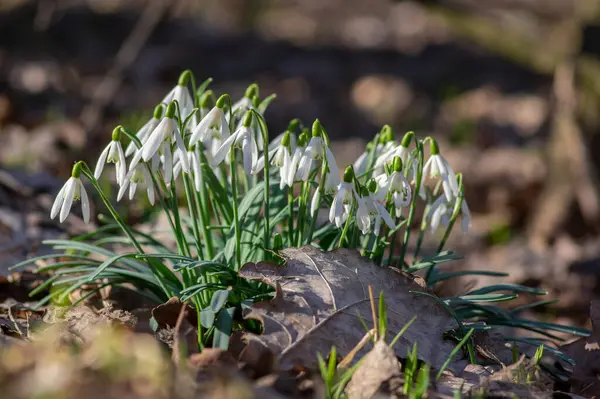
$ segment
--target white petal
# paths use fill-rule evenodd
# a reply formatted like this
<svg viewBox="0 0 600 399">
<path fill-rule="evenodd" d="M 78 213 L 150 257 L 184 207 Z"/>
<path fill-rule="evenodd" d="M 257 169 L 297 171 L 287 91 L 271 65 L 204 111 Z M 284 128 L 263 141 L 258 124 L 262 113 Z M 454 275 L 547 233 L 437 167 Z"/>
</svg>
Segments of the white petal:
<svg viewBox="0 0 600 399">
<path fill-rule="evenodd" d="M 121 201 L 122 198 L 124 194 L 125 194 L 130 183 L 130 179 L 126 179 L 123 185 L 120 186 L 117 196 L 117 202 Z"/>
<path fill-rule="evenodd" d="M 77 183 L 79 185 L 81 202 L 83 219 L 85 223 L 89 223 L 90 215 L 90 205 L 88 197 L 84 186 L 80 179 Z"/>
<path fill-rule="evenodd" d="M 379 213 L 379 214 L 383 219 L 385 223 L 390 229 L 394 229 L 396 227 L 394 222 L 391 216 L 385 208 L 385 207 L 377 202 L 376 201 L 375 205 Z"/>
<path fill-rule="evenodd" d="M 212 167 L 217 166 L 222 163 L 226 156 L 229 152 L 231 147 L 235 141 L 238 133 L 234 133 L 234 135 L 228 137 L 218 149 L 213 156 L 213 160 Z"/>
<path fill-rule="evenodd" d="M 148 139 L 141 148 L 142 158 L 147 163 L 154 155 L 157 152 L 161 145 L 165 140 L 165 136 L 169 127 L 169 118 L 163 118 L 156 128 L 153 131 L 150 135 Z"/>
<path fill-rule="evenodd" d="M 221 112 L 221 116 L 220 131 L 221 139 L 224 140 L 230 136 L 231 132 L 228 124 L 224 114 L 225 113 Z"/>
<path fill-rule="evenodd" d="M 176 145 L 179 150 L 180 154 L 180 161 L 181 161 L 184 172 L 189 173 L 190 169 L 189 158 L 187 155 L 187 151 L 185 147 L 184 142 L 179 132 L 176 131 L 175 134 L 176 141 Z"/>
<path fill-rule="evenodd" d="M 137 182 L 131 182 L 130 186 L 129 187 L 129 199 L 132 200 L 135 194 L 137 187 Z"/>
<path fill-rule="evenodd" d="M 58 213 L 61 207 L 64 200 L 64 196 L 65 190 L 68 184 L 68 180 L 61 188 L 58 193 L 51 209 L 51 213 L 50 215 L 51 219 L 54 219 Z"/>
<path fill-rule="evenodd" d="M 97 162 L 94 174 L 95 179 L 99 179 L 101 175 L 111 146 L 112 141 L 111 143 L 105 147 L 105 148 L 102 152 Z"/>
<path fill-rule="evenodd" d="M 61 223 L 65 220 L 69 213 L 73 202 L 76 188 L 76 178 L 71 177 L 67 183 L 64 194 L 64 201 L 62 205 L 59 220 Z"/>
<path fill-rule="evenodd" d="M 117 149 L 119 156 L 119 160 L 116 164 L 117 176 L 117 183 L 119 184 L 123 184 L 126 174 L 126 159 L 121 145 L 119 141 L 117 144 Z"/>
<path fill-rule="evenodd" d="M 170 143 L 166 142 L 163 145 L 164 162 L 163 167 L 164 165 L 165 181 L 166 183 L 170 183 L 172 181 L 173 169 L 172 156 Z"/>
</svg>

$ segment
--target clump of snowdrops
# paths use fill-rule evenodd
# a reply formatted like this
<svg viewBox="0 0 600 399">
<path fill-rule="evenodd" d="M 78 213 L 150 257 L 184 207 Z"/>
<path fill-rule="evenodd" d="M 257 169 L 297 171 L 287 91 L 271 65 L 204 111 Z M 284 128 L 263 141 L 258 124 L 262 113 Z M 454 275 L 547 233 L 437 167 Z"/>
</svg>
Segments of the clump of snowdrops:
<svg viewBox="0 0 600 399">
<path fill-rule="evenodd" d="M 83 160 L 74 165 L 71 177 L 58 193 L 50 214 L 63 222 L 78 200 L 86 223 L 92 218 L 86 186 L 94 189 L 112 217 L 98 218 L 102 224 L 94 232 L 69 240 L 46 241 L 64 253 L 34 258 L 17 266 L 48 258 L 59 260 L 41 269 L 53 269 L 53 276 L 33 294 L 51 285 L 54 289 L 41 303 L 55 299 L 62 302 L 81 287 L 135 286 L 138 292 L 159 303 L 175 296 L 191 303 L 199 313 L 198 346 L 227 346 L 229 334 L 236 328 L 254 328 L 235 311 L 267 298 L 273 294 L 268 286 L 240 278 L 236 272 L 247 262 L 282 261 L 277 252 L 286 247 L 313 245 L 327 251 L 339 247 L 356 248 L 382 266 L 393 266 L 412 272 L 423 271 L 429 286 L 466 273 L 441 273 L 436 265 L 459 257 L 443 248 L 457 221 L 466 233 L 472 223 L 461 174 L 455 173 L 433 137 L 419 138 L 413 131 L 397 137 L 387 124 L 374 137 L 353 165 L 337 165 L 327 132 L 317 119 L 309 127 L 295 118 L 284 132 L 269 133 L 264 114 L 275 95 L 261 98 L 257 84 L 249 85 L 243 98 L 235 101 L 227 94 L 217 95 L 208 89 L 210 78 L 198 86 L 191 71 L 184 71 L 177 84 L 154 109 L 153 117 L 138 131 L 130 131 L 126 125 L 115 127 L 93 170 Z M 507 312 L 492 303 L 516 298 L 518 291 L 544 295 L 545 291 L 516 285 L 501 284 L 470 291 L 463 296 L 439 299 L 461 323 L 469 322 L 470 328 L 487 329 L 496 325 L 526 328 L 554 338 L 552 330 L 586 333 L 571 328 L 521 319 L 519 313 L 530 306 Z M 146 196 L 150 204 L 164 212 L 177 246 L 168 248 L 151 234 L 141 233 L 123 219 L 100 186 L 99 179 L 112 171 L 105 165 L 114 164 L 115 180 L 119 188 L 116 201 Z M 434 256 L 421 257 L 422 242 L 427 233 L 440 240 Z M 476 271 L 468 273 L 501 276 L 506 274 Z M 415 233 L 413 249 L 408 253 L 410 236 Z M 523 341 L 538 346 L 541 340 Z"/>
</svg>

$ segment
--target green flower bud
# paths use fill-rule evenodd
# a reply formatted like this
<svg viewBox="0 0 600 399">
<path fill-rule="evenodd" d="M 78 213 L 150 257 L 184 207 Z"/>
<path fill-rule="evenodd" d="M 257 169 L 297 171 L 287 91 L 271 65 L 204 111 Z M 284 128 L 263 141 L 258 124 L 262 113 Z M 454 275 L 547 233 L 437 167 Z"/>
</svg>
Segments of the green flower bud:
<svg viewBox="0 0 600 399">
<path fill-rule="evenodd" d="M 401 172 L 402 170 L 402 161 L 400 157 L 399 156 L 395 156 L 393 160 L 393 171 L 396 172 Z"/>
<path fill-rule="evenodd" d="M 300 134 L 297 142 L 298 146 L 302 147 L 307 145 L 309 139 L 308 137 L 308 133 L 305 131 Z"/>
<path fill-rule="evenodd" d="M 290 147 L 291 137 L 290 139 L 291 134 L 290 131 L 286 131 L 281 141 L 281 145 L 284 147 L 288 148 Z"/>
<path fill-rule="evenodd" d="M 249 128 L 251 125 L 253 116 L 252 112 L 246 112 L 245 117 L 244 115 L 243 123 L 242 123 L 244 127 Z"/>
<path fill-rule="evenodd" d="M 169 104 L 166 111 L 165 116 L 167 118 L 173 119 L 175 115 L 176 111 L 176 105 L 174 101 L 170 103 Z"/>
<path fill-rule="evenodd" d="M 258 107 L 260 104 L 260 100 L 258 96 L 254 96 L 252 99 L 252 104 L 254 108 L 258 108 Z"/>
<path fill-rule="evenodd" d="M 224 109 L 226 102 L 227 98 L 230 97 L 226 94 L 222 94 L 218 99 L 216 103 L 216 107 L 220 109 Z"/>
<path fill-rule="evenodd" d="M 120 141 L 121 137 L 121 131 L 122 127 L 123 126 L 119 125 L 113 129 L 112 134 L 112 141 Z"/>
<path fill-rule="evenodd" d="M 190 78 L 192 75 L 191 71 L 189 70 L 184 70 L 180 75 L 178 81 L 178 85 L 183 86 L 187 86 Z"/>
<path fill-rule="evenodd" d="M 365 197 L 369 195 L 369 191 L 368 191 L 367 187 L 361 186 L 360 189 L 360 195 L 361 197 Z"/>
<path fill-rule="evenodd" d="M 370 179 L 367 185 L 368 190 L 370 193 L 374 193 L 376 192 L 378 187 L 377 188 L 377 183 L 375 179 Z"/>
<path fill-rule="evenodd" d="M 437 155 L 440 153 L 439 148 L 439 147 L 436 140 L 432 138 L 430 138 L 430 151 L 431 155 Z"/>
<path fill-rule="evenodd" d="M 73 166 L 72 171 L 72 177 L 74 178 L 78 178 L 80 177 L 83 165 L 83 161 L 79 161 Z"/>
<path fill-rule="evenodd" d="M 252 99 L 259 96 L 259 88 L 257 84 L 255 83 L 251 83 L 247 88 L 245 92 L 245 97 L 249 99 Z"/>
<path fill-rule="evenodd" d="M 410 132 L 405 133 L 401 142 L 401 146 L 405 148 L 408 148 L 413 139 L 415 135 L 416 134 L 412 131 L 408 131 Z"/>
<path fill-rule="evenodd" d="M 312 126 L 312 136 L 315 137 L 321 137 L 322 133 L 322 127 L 320 122 L 319 119 L 315 119 L 315 120 Z"/>
<path fill-rule="evenodd" d="M 353 181 L 354 177 L 354 172 L 352 166 L 348 166 L 345 170 L 343 178 L 343 181 L 346 183 L 350 183 Z"/>
<path fill-rule="evenodd" d="M 380 133 L 380 142 L 381 144 L 385 144 L 391 141 L 393 141 L 394 137 L 392 128 L 388 125 L 384 125 Z"/>
<path fill-rule="evenodd" d="M 159 104 L 154 108 L 153 117 L 155 119 L 161 119 L 163 115 L 164 111 L 164 107 L 163 104 Z"/>
<path fill-rule="evenodd" d="M 208 90 L 202 94 L 200 98 L 200 107 L 206 109 L 207 109 L 211 108 L 215 99 L 215 96 L 213 91 L 212 90 Z"/>
<path fill-rule="evenodd" d="M 287 130 L 291 132 L 295 132 L 300 122 L 301 121 L 297 118 L 295 118 L 289 122 Z"/>
</svg>

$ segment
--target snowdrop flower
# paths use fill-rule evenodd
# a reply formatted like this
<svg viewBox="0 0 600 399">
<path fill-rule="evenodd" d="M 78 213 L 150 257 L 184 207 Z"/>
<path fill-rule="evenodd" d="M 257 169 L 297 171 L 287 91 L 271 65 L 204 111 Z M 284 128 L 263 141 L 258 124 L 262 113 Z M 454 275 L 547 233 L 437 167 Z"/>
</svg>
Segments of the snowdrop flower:
<svg viewBox="0 0 600 399">
<path fill-rule="evenodd" d="M 274 150 L 279 147 L 281 142 L 286 134 L 286 133 L 290 132 L 290 145 L 289 147 L 291 152 L 293 153 L 297 145 L 296 135 L 294 134 L 300 122 L 300 120 L 296 118 L 289 122 L 287 129 L 283 132 L 270 141 L 268 148 L 270 152 Z"/>
<path fill-rule="evenodd" d="M 436 231 L 440 226 L 446 228 L 448 227 L 453 216 L 453 214 L 457 205 L 457 201 L 461 201 L 460 205 L 461 225 L 461 229 L 463 233 L 467 233 L 470 229 L 472 220 L 470 210 L 461 188 L 458 197 L 453 197 L 449 203 L 444 195 L 439 196 L 431 205 L 425 219 L 429 226 L 432 232 Z"/>
<path fill-rule="evenodd" d="M 173 167 L 173 180 L 177 180 L 180 174 L 183 169 L 183 162 L 181 158 L 186 157 L 189 165 L 191 166 L 195 155 L 194 151 L 189 150 L 184 153 L 178 150 L 177 150 L 174 157 L 173 162 L 174 166 Z M 190 167 L 186 173 L 190 172 L 191 168 Z"/>
<path fill-rule="evenodd" d="M 161 154 L 165 172 L 165 182 L 170 183 L 171 181 L 173 169 L 173 156 L 171 148 L 171 143 L 175 141 L 177 149 L 183 153 L 187 151 L 174 118 L 175 106 L 172 101 L 168 107 L 165 116 L 160 122 L 150 135 L 146 142 L 141 149 L 141 158 L 146 162 L 150 161 L 157 153 Z M 187 157 L 181 157 L 183 171 L 189 172 L 189 162 Z"/>
<path fill-rule="evenodd" d="M 135 194 L 138 184 L 144 184 L 147 190 L 147 194 L 150 204 L 154 206 L 155 199 L 154 190 L 151 177 L 146 166 L 138 161 L 142 159 L 141 150 L 138 150 L 135 154 L 131 162 L 129 171 L 126 176 L 124 183 L 120 188 L 117 197 L 117 201 L 120 201 L 129 187 L 129 199 L 132 200 Z"/>
<path fill-rule="evenodd" d="M 437 143 L 434 139 L 430 139 L 430 149 L 431 155 L 429 159 L 426 163 L 423 170 L 423 177 L 427 176 L 431 179 L 438 177 L 441 179 L 444 193 L 447 201 L 451 202 L 458 194 L 459 189 L 456 175 L 448 162 L 439 152 L 439 148 Z"/>
<path fill-rule="evenodd" d="M 402 162 L 399 156 L 395 156 L 393 164 L 393 170 L 389 177 L 381 176 L 375 179 L 382 189 L 382 196 L 384 193 L 390 195 L 394 205 L 397 217 L 401 216 L 402 207 L 409 205 L 411 202 L 412 197 L 411 188 L 408 182 L 402 172 Z"/>
<path fill-rule="evenodd" d="M 372 178 L 368 185 L 368 189 L 364 196 L 359 198 L 359 204 L 357 212 L 357 225 L 364 235 L 371 231 L 372 221 L 374 219 L 374 225 L 372 230 L 375 235 L 379 235 L 381 228 L 381 221 L 383 220 L 390 230 L 395 228 L 394 221 L 389 213 L 382 204 L 379 198 L 381 197 L 376 194 L 377 188 L 377 182 Z"/>
<path fill-rule="evenodd" d="M 242 149 L 244 169 L 248 175 L 252 174 L 256 166 L 258 159 L 258 148 L 254 136 L 250 127 L 252 122 L 252 112 L 247 112 L 245 116 L 241 127 L 236 130 L 231 136 L 227 138 L 219 148 L 214 155 L 214 167 L 224 161 L 226 155 L 230 153 L 235 145 L 241 146 Z"/>
<path fill-rule="evenodd" d="M 162 103 L 169 104 L 174 101 L 177 101 L 181 115 L 181 123 L 194 111 L 194 102 L 187 87 L 191 74 L 190 70 L 185 70 L 180 76 L 177 85 L 167 93 L 167 95 L 163 98 Z"/>
<path fill-rule="evenodd" d="M 405 175 L 413 174 L 416 169 L 416 160 L 411 154 L 409 147 L 414 138 L 414 132 L 410 131 L 404 135 L 400 145 L 388 147 L 377 160 L 374 166 L 378 174 L 383 173 L 383 169 L 384 165 L 391 163 L 395 157 L 400 157 L 405 169 Z"/>
<path fill-rule="evenodd" d="M 259 95 L 259 89 L 257 83 L 253 83 L 248 86 L 245 92 L 244 97 L 233 104 L 232 109 L 232 113 L 234 116 L 239 115 L 243 115 L 253 107 L 253 99 Z"/>
<path fill-rule="evenodd" d="M 97 162 L 94 174 L 95 179 L 99 179 L 106 163 L 115 163 L 117 184 L 122 185 L 126 174 L 126 165 L 125 156 L 120 142 L 122 126 L 118 125 L 112 132 L 112 139 L 102 152 Z"/>
<path fill-rule="evenodd" d="M 284 186 L 292 187 L 295 181 L 295 178 L 297 174 L 298 165 L 305 150 L 308 139 L 308 135 L 304 132 L 300 134 L 298 140 L 297 145 L 293 152 L 289 165 L 282 167 L 286 170 L 282 178 L 285 178 Z"/>
<path fill-rule="evenodd" d="M 324 189 L 326 193 L 334 193 L 338 186 L 340 182 L 340 175 L 336 160 L 334 156 L 329 147 L 325 147 L 325 157 L 327 162 L 328 170 L 325 179 L 325 187 Z"/>
<path fill-rule="evenodd" d="M 62 223 L 68 215 L 72 206 L 74 200 L 81 200 L 82 211 L 84 222 L 88 224 L 90 217 L 90 206 L 88 197 L 84 187 L 80 179 L 81 171 L 83 163 L 80 161 L 75 164 L 72 170 L 72 175 L 58 193 L 51 209 L 51 219 L 53 219 L 60 213 L 59 221 Z"/>
<path fill-rule="evenodd" d="M 149 120 L 140 128 L 136 134 L 142 145 L 145 143 L 150 134 L 156 127 L 160 121 L 163 115 L 164 106 L 161 104 L 155 107 L 153 117 Z M 137 149 L 136 143 L 132 140 L 126 148 L 125 152 L 125 156 L 128 157 L 132 155 Z"/>
<path fill-rule="evenodd" d="M 200 140 L 208 147 L 207 145 L 211 140 L 216 139 L 220 142 L 230 137 L 229 125 L 225 116 L 224 108 L 227 95 L 222 95 L 217 101 L 215 106 L 210 110 L 192 131 L 192 134 L 190 140 L 190 145 L 196 145 Z"/>
<path fill-rule="evenodd" d="M 323 135 L 322 128 L 320 121 L 316 118 L 312 128 L 312 137 L 300 160 L 296 177 L 297 180 L 307 181 L 314 165 L 315 161 L 323 158 L 325 145 L 322 135 Z"/>
<path fill-rule="evenodd" d="M 342 226 L 349 217 L 354 201 L 358 197 L 354 188 L 353 180 L 354 178 L 354 174 L 351 167 L 347 167 L 342 181 L 338 186 L 338 190 L 332 202 L 329 214 L 329 219 L 331 223 L 335 223 L 338 228 L 342 227 Z"/>
</svg>

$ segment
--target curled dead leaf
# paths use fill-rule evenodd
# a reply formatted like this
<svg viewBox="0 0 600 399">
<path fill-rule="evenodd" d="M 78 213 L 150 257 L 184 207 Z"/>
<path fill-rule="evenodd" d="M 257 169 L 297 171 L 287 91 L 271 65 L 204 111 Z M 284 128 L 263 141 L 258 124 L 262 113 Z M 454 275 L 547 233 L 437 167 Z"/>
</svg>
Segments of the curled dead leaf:
<svg viewBox="0 0 600 399">
<path fill-rule="evenodd" d="M 416 315 L 416 320 L 399 340 L 394 352 L 401 357 L 416 343 L 418 347 L 418 358 L 439 370 L 454 349 L 454 343 L 443 340 L 443 334 L 447 331 L 458 328 L 457 323 L 442 305 L 433 298 L 416 294 L 411 291 L 431 292 L 413 276 L 391 268 L 382 268 L 360 255 L 356 250 L 340 249 L 330 252 L 323 252 L 310 246 L 299 248 L 287 248 L 280 253 L 287 259 L 284 267 L 269 263 L 247 264 L 240 271 L 240 276 L 264 282 L 276 288 L 276 296 L 272 300 L 254 304 L 244 317 L 257 319 L 263 323 L 263 335 L 247 334 L 246 339 L 257 340 L 277 354 L 282 368 L 287 369 L 298 366 L 315 367 L 317 351 L 325 355 L 333 345 L 341 357 L 347 355 L 363 337 L 365 333 L 361 318 L 369 325 L 373 325 L 368 294 L 368 285 L 372 286 L 374 293 L 383 293 L 387 307 L 388 323 L 388 336 L 393 337 Z M 448 369 L 457 374 L 461 373 L 467 362 L 458 356 L 449 364 Z M 357 354 L 357 359 L 368 352 L 367 347 Z"/>
</svg>

